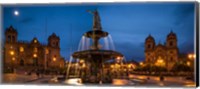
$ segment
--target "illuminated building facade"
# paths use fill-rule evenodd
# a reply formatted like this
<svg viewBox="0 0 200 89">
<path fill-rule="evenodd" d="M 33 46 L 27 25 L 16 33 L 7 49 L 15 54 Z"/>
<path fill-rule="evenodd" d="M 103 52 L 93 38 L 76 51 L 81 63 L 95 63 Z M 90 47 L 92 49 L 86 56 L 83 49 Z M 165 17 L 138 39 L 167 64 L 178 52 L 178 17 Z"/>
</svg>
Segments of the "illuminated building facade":
<svg viewBox="0 0 200 89">
<path fill-rule="evenodd" d="M 4 64 L 4 68 L 14 68 L 19 69 L 19 68 L 31 70 L 29 69 L 42 69 L 63 68 L 65 63 L 64 58 L 61 57 L 60 52 L 60 38 L 54 33 L 48 37 L 48 44 L 43 44 L 38 41 L 36 37 L 34 38 L 29 42 L 22 41 L 18 41 L 18 35 L 17 30 L 11 26 L 5 30 L 5 39 L 3 53 Z"/>
<path fill-rule="evenodd" d="M 179 50 L 177 46 L 177 38 L 176 34 L 172 31 L 167 35 L 166 42 L 164 45 L 160 43 L 157 44 L 157 46 L 154 39 L 150 34 L 145 40 L 145 63 L 148 64 L 164 67 L 168 70 L 172 70 L 171 69 L 175 63 L 179 61 L 179 56 L 178 58 L 179 52 Z"/>
</svg>

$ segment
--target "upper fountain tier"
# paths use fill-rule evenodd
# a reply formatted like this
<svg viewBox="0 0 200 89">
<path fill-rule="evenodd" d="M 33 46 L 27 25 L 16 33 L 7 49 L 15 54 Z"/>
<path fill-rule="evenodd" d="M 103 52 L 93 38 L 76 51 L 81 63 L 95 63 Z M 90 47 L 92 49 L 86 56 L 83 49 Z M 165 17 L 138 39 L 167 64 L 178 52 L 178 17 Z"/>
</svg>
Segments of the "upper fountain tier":
<svg viewBox="0 0 200 89">
<path fill-rule="evenodd" d="M 95 12 L 88 11 L 93 14 L 93 27 L 92 31 L 89 31 L 84 34 L 84 36 L 91 38 L 99 38 L 108 36 L 108 32 L 102 31 L 101 22 L 99 14 L 97 10 L 93 11 Z"/>
<path fill-rule="evenodd" d="M 120 53 L 112 50 L 104 50 L 100 49 L 99 44 L 99 40 L 100 38 L 108 36 L 108 32 L 103 31 L 101 26 L 100 17 L 97 10 L 96 10 L 92 12 L 91 11 L 89 12 L 93 14 L 93 30 L 87 32 L 83 35 L 85 36 L 92 39 L 93 40 L 92 44 L 91 49 L 82 51 L 75 52 L 72 54 L 73 58 L 86 59 L 91 61 L 95 59 L 99 59 L 101 61 L 105 61 L 111 59 L 113 59 L 117 57 L 122 57 L 124 56 Z"/>
</svg>

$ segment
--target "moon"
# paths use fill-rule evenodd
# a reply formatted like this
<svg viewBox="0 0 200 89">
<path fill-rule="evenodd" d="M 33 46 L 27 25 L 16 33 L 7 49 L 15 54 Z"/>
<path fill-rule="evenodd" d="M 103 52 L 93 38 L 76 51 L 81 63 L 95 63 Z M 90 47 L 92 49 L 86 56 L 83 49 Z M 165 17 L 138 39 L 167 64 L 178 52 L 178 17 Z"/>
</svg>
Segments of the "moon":
<svg viewBox="0 0 200 89">
<path fill-rule="evenodd" d="M 15 17 L 16 16 L 20 15 L 19 14 L 19 13 L 16 9 L 14 12 Z"/>
</svg>

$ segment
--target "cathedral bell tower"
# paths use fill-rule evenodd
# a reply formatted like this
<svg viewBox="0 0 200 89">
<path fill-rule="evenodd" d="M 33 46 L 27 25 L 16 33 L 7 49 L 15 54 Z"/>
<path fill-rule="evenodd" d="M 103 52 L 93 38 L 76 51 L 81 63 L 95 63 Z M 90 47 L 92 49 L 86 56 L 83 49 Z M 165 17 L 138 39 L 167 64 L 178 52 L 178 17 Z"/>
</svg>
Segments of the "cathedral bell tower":
<svg viewBox="0 0 200 89">
<path fill-rule="evenodd" d="M 166 41 L 166 45 L 168 58 L 167 57 L 168 64 L 167 68 L 168 66 L 168 70 L 172 68 L 174 63 L 176 63 L 178 61 L 178 57 L 179 51 L 177 45 L 177 38 L 176 34 L 172 31 L 167 35 Z"/>
<path fill-rule="evenodd" d="M 146 57 L 145 62 L 150 63 L 153 59 L 153 51 L 155 47 L 155 42 L 154 38 L 150 35 L 145 39 L 145 59 Z"/>
<path fill-rule="evenodd" d="M 16 29 L 14 29 L 11 25 L 10 27 L 6 29 L 5 35 L 6 39 L 5 37 L 6 43 L 13 43 L 17 42 L 17 37 L 18 33 L 17 33 Z"/>
<path fill-rule="evenodd" d="M 54 33 L 53 32 L 51 36 L 49 36 L 48 41 L 48 45 L 55 48 L 60 48 L 60 38 Z"/>
</svg>

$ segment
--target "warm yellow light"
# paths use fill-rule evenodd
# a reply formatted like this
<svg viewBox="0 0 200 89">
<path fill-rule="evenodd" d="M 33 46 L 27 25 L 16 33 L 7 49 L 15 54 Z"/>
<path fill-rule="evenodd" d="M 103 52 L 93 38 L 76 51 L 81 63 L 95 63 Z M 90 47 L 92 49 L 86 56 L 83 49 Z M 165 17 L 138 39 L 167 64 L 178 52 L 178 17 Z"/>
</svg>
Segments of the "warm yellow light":
<svg viewBox="0 0 200 89">
<path fill-rule="evenodd" d="M 53 57 L 53 61 L 56 61 L 56 57 Z"/>
<path fill-rule="evenodd" d="M 190 62 L 188 60 L 187 65 L 190 66 Z"/>
<path fill-rule="evenodd" d="M 156 62 L 155 64 L 158 66 L 164 66 L 165 64 L 163 60 L 164 59 L 159 58 Z"/>
<path fill-rule="evenodd" d="M 191 59 L 192 58 L 192 54 L 189 54 L 188 57 L 189 58 Z"/>
<path fill-rule="evenodd" d="M 111 68 L 114 68 L 114 65 L 111 65 Z"/>
<path fill-rule="evenodd" d="M 163 61 L 164 60 L 160 59 L 156 62 L 161 63 L 163 63 Z"/>
<path fill-rule="evenodd" d="M 117 59 L 118 60 L 120 60 L 122 58 L 118 56 Z"/>
<path fill-rule="evenodd" d="M 193 58 L 196 58 L 196 55 L 194 53 Z"/>
<path fill-rule="evenodd" d="M 143 62 L 140 62 L 140 65 L 143 65 Z"/>
<path fill-rule="evenodd" d="M 33 57 L 36 58 L 37 56 L 37 54 L 33 54 Z"/>
<path fill-rule="evenodd" d="M 133 66 L 130 64 L 127 66 L 130 68 Z"/>
<path fill-rule="evenodd" d="M 34 40 L 34 43 L 37 43 L 37 40 Z"/>
<path fill-rule="evenodd" d="M 45 53 L 48 54 L 49 52 L 48 48 L 47 50 L 46 48 Z"/>
<path fill-rule="evenodd" d="M 120 68 L 120 65 L 116 63 L 115 66 L 115 68 Z"/>
<path fill-rule="evenodd" d="M 80 60 L 80 63 L 84 63 L 84 60 Z"/>
<path fill-rule="evenodd" d="M 20 47 L 20 52 L 24 52 L 24 48 L 22 47 Z"/>
<path fill-rule="evenodd" d="M 15 58 L 13 56 L 12 60 L 15 61 Z"/>
<path fill-rule="evenodd" d="M 188 58 L 191 59 L 195 59 L 196 57 L 196 55 L 194 54 L 188 54 Z"/>
<path fill-rule="evenodd" d="M 85 68 L 86 66 L 86 64 L 83 64 L 82 67 Z"/>
<path fill-rule="evenodd" d="M 15 54 L 14 51 L 10 51 L 10 55 L 14 55 Z"/>
</svg>

